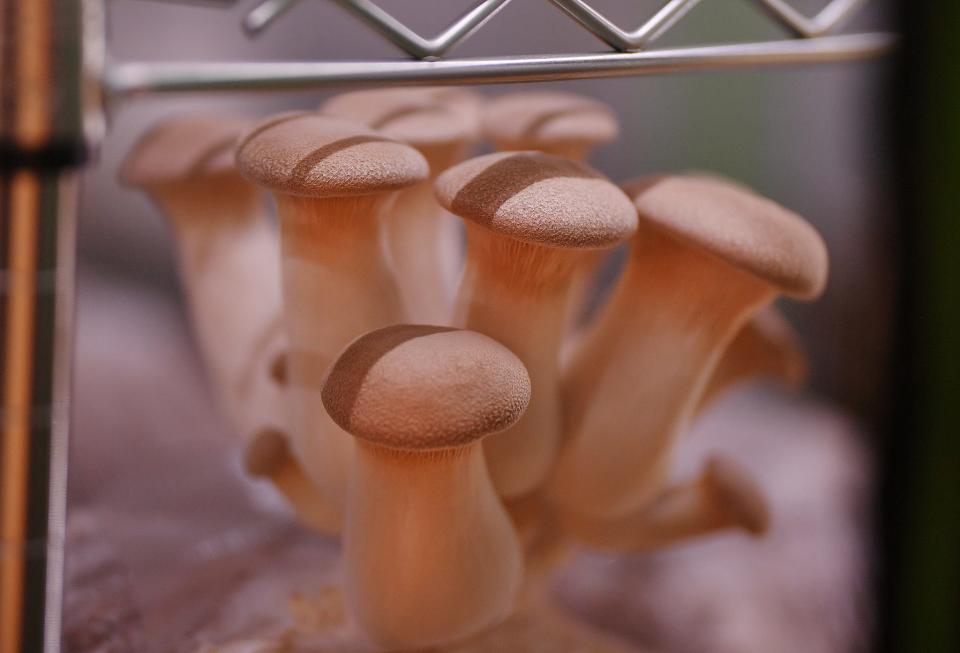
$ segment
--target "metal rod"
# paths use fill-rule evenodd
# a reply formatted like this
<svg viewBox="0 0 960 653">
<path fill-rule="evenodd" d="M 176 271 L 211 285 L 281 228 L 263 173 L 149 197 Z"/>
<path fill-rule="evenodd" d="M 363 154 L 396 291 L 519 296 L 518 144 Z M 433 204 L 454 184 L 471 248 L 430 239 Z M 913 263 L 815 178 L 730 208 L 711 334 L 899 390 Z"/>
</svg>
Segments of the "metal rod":
<svg viewBox="0 0 960 653">
<path fill-rule="evenodd" d="M 890 52 L 897 42 L 896 36 L 882 32 L 795 40 L 670 49 L 633 53 L 591 53 L 488 58 L 466 58 L 429 61 L 262 62 L 114 63 L 106 68 L 104 84 L 107 91 L 114 99 L 149 93 L 209 91 L 287 91 L 363 85 L 417 85 L 527 82 L 704 71 L 742 67 L 822 63 L 869 58 Z"/>
<path fill-rule="evenodd" d="M 73 307 L 74 214 L 77 204 L 77 169 L 83 164 L 86 146 L 83 100 L 82 43 L 84 16 L 80 0 L 0 0 L 0 653 L 40 652 L 55 653 L 60 650 L 60 625 L 64 547 L 68 429 Z M 85 0 L 92 7 L 97 0 Z"/>
</svg>

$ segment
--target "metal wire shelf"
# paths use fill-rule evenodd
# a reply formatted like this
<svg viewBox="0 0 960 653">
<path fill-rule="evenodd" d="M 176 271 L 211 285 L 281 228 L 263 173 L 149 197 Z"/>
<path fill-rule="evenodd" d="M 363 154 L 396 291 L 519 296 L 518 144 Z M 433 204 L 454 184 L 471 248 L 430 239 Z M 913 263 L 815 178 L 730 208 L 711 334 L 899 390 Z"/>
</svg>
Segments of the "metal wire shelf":
<svg viewBox="0 0 960 653">
<path fill-rule="evenodd" d="M 668 0 L 634 31 L 621 28 L 584 0 L 548 0 L 579 25 L 608 46 L 612 51 L 477 58 L 440 58 L 479 31 L 513 0 L 480 0 L 435 37 L 425 38 L 370 0 L 331 0 L 410 56 L 405 59 L 360 61 L 163 63 L 109 62 L 102 75 L 106 94 L 114 98 L 147 93 L 195 91 L 275 90 L 279 91 L 378 84 L 475 84 L 659 74 L 740 67 L 816 63 L 866 58 L 886 53 L 895 45 L 895 36 L 883 33 L 833 34 L 865 5 L 868 0 L 833 0 L 811 19 L 784 0 L 750 0 L 791 35 L 783 40 L 649 50 L 650 46 L 704 0 Z M 302 0 L 261 0 L 242 20 L 242 27 L 251 38 L 260 35 Z"/>
</svg>

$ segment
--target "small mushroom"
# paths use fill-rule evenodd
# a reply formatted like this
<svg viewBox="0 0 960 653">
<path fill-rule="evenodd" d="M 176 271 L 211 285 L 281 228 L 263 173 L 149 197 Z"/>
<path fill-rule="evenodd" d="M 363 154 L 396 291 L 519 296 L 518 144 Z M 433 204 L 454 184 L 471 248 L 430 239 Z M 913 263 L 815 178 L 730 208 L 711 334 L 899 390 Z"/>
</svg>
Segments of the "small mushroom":
<svg viewBox="0 0 960 653">
<path fill-rule="evenodd" d="M 723 353 L 700 398 L 695 413 L 699 413 L 720 396 L 738 384 L 752 379 L 768 378 L 780 381 L 790 388 L 799 388 L 806 380 L 809 370 L 808 362 L 799 337 L 781 313 L 771 306 L 758 312 L 737 334 L 729 346 Z"/>
<path fill-rule="evenodd" d="M 455 323 L 498 339 L 519 356 L 530 372 L 534 395 L 527 413 L 516 425 L 484 442 L 493 482 L 501 496 L 514 499 L 530 492 L 544 481 L 554 461 L 561 431 L 559 357 L 571 280 L 586 251 L 611 247 L 629 237 L 636 228 L 636 211 L 622 191 L 591 168 L 566 159 L 537 152 L 494 153 L 467 161 L 443 173 L 434 184 L 440 203 L 467 222 L 468 242 L 466 267 L 459 294 Z"/>
<path fill-rule="evenodd" d="M 461 639 L 499 623 L 511 612 L 523 575 L 521 544 L 488 476 L 480 440 L 511 425 L 523 414 L 530 397 L 530 380 L 522 363 L 504 346 L 481 334 L 442 327 L 397 324 L 365 335 L 353 342 L 335 362 L 323 386 L 322 399 L 333 420 L 356 439 L 357 444 L 349 487 L 344 538 L 345 589 L 347 606 L 354 621 L 373 643 L 388 650 L 435 646 Z"/>
<path fill-rule="evenodd" d="M 399 192 L 395 206 L 384 225 L 387 246 L 410 319 L 433 324 L 449 323 L 455 285 L 462 265 L 460 224 L 439 206 L 433 194 L 431 181 L 425 181 Z M 438 99 L 439 89 L 387 88 L 352 92 L 336 96 L 323 105 L 322 112 L 363 123 L 393 139 L 404 142 L 418 149 L 428 162 L 433 177 L 464 158 L 468 150 L 478 139 L 479 127 L 475 118 L 458 106 Z"/>
<path fill-rule="evenodd" d="M 526 91 L 502 95 L 492 100 L 484 108 L 483 133 L 498 150 L 537 150 L 584 162 L 594 148 L 614 140 L 619 133 L 619 123 L 616 115 L 610 107 L 588 97 L 571 93 Z M 582 314 L 600 267 L 604 259 L 602 250 L 584 258 L 572 282 L 568 312 L 565 318 L 568 330 L 573 330 Z"/>
<path fill-rule="evenodd" d="M 537 150 L 579 161 L 585 160 L 591 150 L 597 146 L 614 140 L 619 134 L 618 120 L 610 107 L 588 97 L 567 93 L 538 91 L 509 93 L 490 100 L 484 107 L 482 125 L 483 135 L 499 150 Z"/>
<path fill-rule="evenodd" d="M 625 552 L 643 552 L 672 546 L 684 541 L 709 535 L 731 529 L 738 529 L 758 538 L 768 531 L 770 512 L 764 494 L 748 471 L 726 456 L 715 454 L 707 462 L 701 475 L 692 482 L 673 486 L 665 490 L 649 504 L 636 513 L 607 520 L 584 518 L 567 512 L 562 522 L 565 529 L 580 541 L 594 548 Z"/>
<path fill-rule="evenodd" d="M 245 471 L 253 477 L 268 479 L 287 500 L 300 522 L 322 533 L 334 534 L 339 532 L 341 524 L 341 516 L 339 507 L 334 508 L 328 498 L 321 493 L 305 473 L 289 449 L 288 438 L 278 427 L 262 427 L 256 431 L 244 453 L 243 463 Z"/>
<path fill-rule="evenodd" d="M 314 482 L 336 507 L 342 508 L 353 441 L 334 424 L 323 409 L 319 396 L 321 380 L 338 352 L 358 335 L 382 326 L 402 322 L 403 312 L 398 291 L 382 254 L 378 225 L 391 208 L 396 192 L 426 179 L 427 163 L 416 150 L 349 121 L 311 113 L 294 112 L 268 118 L 253 128 L 240 142 L 236 160 L 241 173 L 256 184 L 271 190 L 276 200 L 280 225 L 284 322 L 290 347 L 285 359 L 294 416 L 291 428 L 291 445 L 296 456 Z"/>
<path fill-rule="evenodd" d="M 604 313 L 581 339 L 564 373 L 567 438 L 549 488 L 555 505 L 578 516 L 608 519 L 641 511 L 663 488 L 676 438 L 682 432 L 722 352 L 747 320 L 781 293 L 800 299 L 814 299 L 824 289 L 827 273 L 827 253 L 819 234 L 799 216 L 737 185 L 704 176 L 671 176 L 649 179 L 632 187 L 640 221 L 628 265 Z"/>
</svg>

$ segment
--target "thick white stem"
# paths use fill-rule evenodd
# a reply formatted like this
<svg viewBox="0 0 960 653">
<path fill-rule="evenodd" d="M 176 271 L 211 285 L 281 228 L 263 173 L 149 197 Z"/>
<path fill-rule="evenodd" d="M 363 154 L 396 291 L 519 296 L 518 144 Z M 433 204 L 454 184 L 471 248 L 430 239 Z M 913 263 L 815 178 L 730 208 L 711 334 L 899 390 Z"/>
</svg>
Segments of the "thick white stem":
<svg viewBox="0 0 960 653">
<path fill-rule="evenodd" d="M 666 479 L 674 445 L 723 349 L 749 316 L 773 297 L 772 288 L 725 264 L 648 228 L 638 233 L 627 270 L 605 313 L 581 342 L 565 374 L 566 439 L 551 485 L 551 495 L 560 508 L 585 517 L 610 517 L 638 512 L 661 490 Z"/>
<path fill-rule="evenodd" d="M 285 345 L 280 320 L 281 302 L 279 250 L 277 235 L 266 215 L 260 193 L 232 172 L 201 184 L 182 184 L 159 189 L 153 194 L 171 221 L 176 240 L 180 274 L 202 355 L 226 414 L 241 437 L 248 438 L 263 423 L 284 423 L 283 388 L 269 373 L 271 358 Z"/>
<path fill-rule="evenodd" d="M 636 513 L 606 521 L 567 515 L 563 525 L 580 541 L 595 548 L 631 552 L 644 552 L 672 546 L 682 542 L 737 527 L 758 535 L 766 529 L 769 514 L 763 496 L 750 475 L 731 462 L 718 457 L 710 461 L 697 479 L 666 488 L 646 507 Z"/>
<path fill-rule="evenodd" d="M 402 295 L 408 318 L 413 323 L 443 325 L 450 323 L 452 310 L 453 294 L 462 264 L 462 250 L 459 220 L 449 215 L 436 201 L 430 183 L 421 183 L 398 193 L 396 205 L 384 222 L 387 249 Z"/>
<path fill-rule="evenodd" d="M 562 429 L 562 413 L 560 399 L 559 353 L 564 333 L 564 320 L 571 276 L 581 253 L 541 247 L 490 234 L 481 227 L 469 225 L 468 259 L 458 301 L 457 325 L 489 336 L 502 343 L 522 360 L 530 375 L 532 394 L 527 411 L 514 425 L 485 439 L 483 444 L 493 482 L 502 497 L 515 498 L 531 492 L 544 482 L 555 459 Z"/>
<path fill-rule="evenodd" d="M 486 471 L 481 447 L 473 444 L 462 449 L 436 452 L 398 452 L 362 443 L 357 448 L 350 484 L 344 546 L 346 599 L 349 611 L 361 630 L 378 646 L 392 650 L 439 645 L 472 635 L 499 623 L 510 614 L 523 576 L 522 550 L 507 513 L 497 498 Z"/>
<path fill-rule="evenodd" d="M 321 382 L 329 366 L 348 343 L 366 332 L 402 321 L 403 314 L 396 285 L 384 261 L 378 235 L 378 224 L 390 205 L 389 196 L 329 199 L 300 198 L 280 195 L 277 200 L 281 221 L 281 241 L 283 280 L 284 320 L 290 345 L 288 357 L 289 391 L 293 413 L 293 450 L 313 480 L 338 508 L 342 509 L 354 440 L 332 421 L 323 406 L 320 396 Z"/>
<path fill-rule="evenodd" d="M 695 409 L 698 413 L 737 384 L 754 379 L 764 377 L 778 380 L 792 388 L 800 387 L 807 374 L 808 366 L 804 352 L 797 338 L 784 318 L 772 308 L 759 312 L 738 332 L 720 359 Z"/>
</svg>

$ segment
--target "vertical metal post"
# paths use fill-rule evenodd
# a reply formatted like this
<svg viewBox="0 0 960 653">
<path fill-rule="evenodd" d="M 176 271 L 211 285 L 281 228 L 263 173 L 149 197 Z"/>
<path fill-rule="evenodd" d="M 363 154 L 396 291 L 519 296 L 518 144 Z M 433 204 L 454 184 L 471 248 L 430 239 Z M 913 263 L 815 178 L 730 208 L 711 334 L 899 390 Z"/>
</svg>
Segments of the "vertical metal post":
<svg viewBox="0 0 960 653">
<path fill-rule="evenodd" d="M 65 502 L 66 463 L 73 306 L 74 240 L 77 170 L 85 157 L 84 99 L 83 0 L 0 0 L 0 653 L 59 650 Z"/>
</svg>

